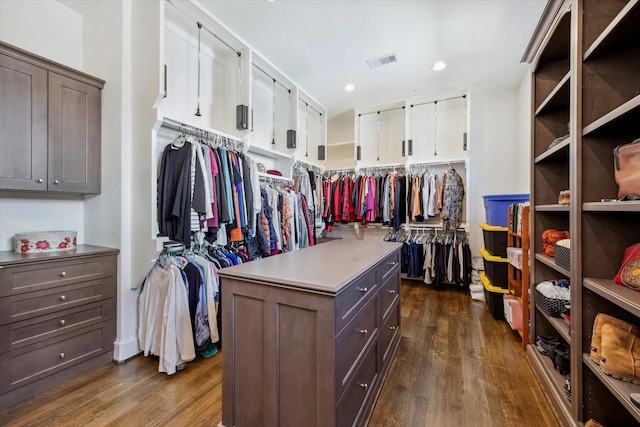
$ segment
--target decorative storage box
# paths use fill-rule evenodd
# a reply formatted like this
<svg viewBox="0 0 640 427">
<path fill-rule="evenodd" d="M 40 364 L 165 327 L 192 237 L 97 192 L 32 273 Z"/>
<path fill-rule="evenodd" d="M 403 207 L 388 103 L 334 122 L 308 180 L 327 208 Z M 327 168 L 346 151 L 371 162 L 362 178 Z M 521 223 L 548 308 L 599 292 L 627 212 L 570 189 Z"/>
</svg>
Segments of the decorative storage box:
<svg viewBox="0 0 640 427">
<path fill-rule="evenodd" d="M 60 251 L 75 249 L 77 244 L 77 231 L 49 231 L 47 232 L 36 232 L 16 233 L 14 237 L 15 241 L 15 253 L 36 253 Z"/>
<path fill-rule="evenodd" d="M 486 223 L 481 223 L 479 227 L 483 230 L 484 246 L 485 248 L 491 255 L 501 257 L 507 257 L 507 239 L 508 231 L 507 227 L 493 226 Z"/>
<path fill-rule="evenodd" d="M 483 257 L 484 263 L 484 269 L 487 276 L 493 286 L 501 288 L 508 288 L 508 260 L 509 259 L 490 255 L 486 249 L 480 249 L 480 252 Z"/>
<path fill-rule="evenodd" d="M 508 210 L 509 206 L 515 203 L 523 203 L 530 200 L 530 194 L 498 194 L 496 195 L 483 195 L 487 223 L 494 226 L 498 226 L 507 227 L 508 223 Z"/>
<path fill-rule="evenodd" d="M 571 302 L 568 300 L 549 298 L 544 295 L 539 291 L 535 288 L 535 296 L 537 303 L 541 309 L 551 317 L 556 317 L 560 318 L 562 312 L 566 312 L 566 306 Z"/>
<path fill-rule="evenodd" d="M 554 244 L 554 258 L 555 264 L 570 271 L 570 249 L 565 247 Z"/>
</svg>

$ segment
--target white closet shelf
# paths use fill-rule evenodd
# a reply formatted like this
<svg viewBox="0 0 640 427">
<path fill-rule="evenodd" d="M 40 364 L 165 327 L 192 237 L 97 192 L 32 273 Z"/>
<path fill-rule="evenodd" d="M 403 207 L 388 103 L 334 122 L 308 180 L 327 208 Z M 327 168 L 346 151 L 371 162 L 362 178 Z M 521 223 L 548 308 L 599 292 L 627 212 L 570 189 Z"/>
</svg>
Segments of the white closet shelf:
<svg viewBox="0 0 640 427">
<path fill-rule="evenodd" d="M 293 183 L 293 179 L 288 177 L 271 174 L 260 172 L 258 172 L 258 176 L 263 178 L 276 180 L 285 181 L 291 183 Z"/>
<path fill-rule="evenodd" d="M 276 159 L 289 159 L 293 158 L 293 155 L 273 150 L 253 145 L 250 145 L 248 149 L 248 153 L 251 153 L 269 158 Z"/>
</svg>

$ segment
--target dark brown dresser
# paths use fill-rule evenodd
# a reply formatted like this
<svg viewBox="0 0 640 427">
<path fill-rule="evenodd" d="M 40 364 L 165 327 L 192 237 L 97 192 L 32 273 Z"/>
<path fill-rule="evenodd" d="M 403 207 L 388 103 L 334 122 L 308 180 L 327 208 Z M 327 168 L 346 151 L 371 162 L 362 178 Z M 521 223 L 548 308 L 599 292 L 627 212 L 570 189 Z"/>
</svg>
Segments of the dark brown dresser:
<svg viewBox="0 0 640 427">
<path fill-rule="evenodd" d="M 283 254 L 221 270 L 222 303 L 224 348 L 223 369 L 223 426 L 361 426 L 366 424 L 400 339 L 400 243 L 338 240 L 301 250 Z"/>
<path fill-rule="evenodd" d="M 0 410 L 112 360 L 112 355 L 116 324 L 117 258 L 118 250 L 88 245 L 79 245 L 76 250 L 38 254 L 17 254 L 11 251 L 0 252 Z"/>
</svg>

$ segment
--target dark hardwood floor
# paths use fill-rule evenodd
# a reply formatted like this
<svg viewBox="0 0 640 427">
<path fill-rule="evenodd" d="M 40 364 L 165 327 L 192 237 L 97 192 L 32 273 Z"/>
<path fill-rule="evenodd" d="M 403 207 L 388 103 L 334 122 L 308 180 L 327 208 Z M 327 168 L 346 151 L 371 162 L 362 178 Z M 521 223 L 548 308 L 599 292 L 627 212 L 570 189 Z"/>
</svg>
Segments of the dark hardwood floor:
<svg viewBox="0 0 640 427">
<path fill-rule="evenodd" d="M 402 281 L 402 339 L 368 426 L 444 426 L 558 426 L 556 419 L 525 357 L 518 338 L 505 322 L 494 320 L 483 302 L 472 301 L 468 293 L 456 289 L 434 290 L 419 282 Z M 158 372 L 156 358 L 138 356 L 120 365 L 110 364 L 0 412 L 0 426 L 216 426 L 221 419 L 221 378 L 222 352 L 208 359 L 199 358 L 188 364 L 187 369 L 171 376 Z"/>
</svg>

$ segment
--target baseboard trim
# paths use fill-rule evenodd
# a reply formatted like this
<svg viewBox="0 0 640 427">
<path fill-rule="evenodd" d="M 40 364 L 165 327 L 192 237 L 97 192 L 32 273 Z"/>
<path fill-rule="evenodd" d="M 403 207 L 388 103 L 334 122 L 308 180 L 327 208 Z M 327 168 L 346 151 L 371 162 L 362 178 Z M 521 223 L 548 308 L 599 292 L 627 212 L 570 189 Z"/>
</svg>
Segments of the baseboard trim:
<svg viewBox="0 0 640 427">
<path fill-rule="evenodd" d="M 120 339 L 116 339 L 114 343 L 113 361 L 119 364 L 123 363 L 127 360 L 135 356 L 141 352 L 139 345 L 137 336 L 133 336 L 124 340 Z"/>
</svg>

